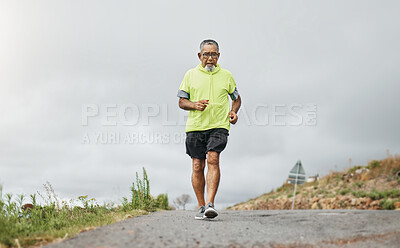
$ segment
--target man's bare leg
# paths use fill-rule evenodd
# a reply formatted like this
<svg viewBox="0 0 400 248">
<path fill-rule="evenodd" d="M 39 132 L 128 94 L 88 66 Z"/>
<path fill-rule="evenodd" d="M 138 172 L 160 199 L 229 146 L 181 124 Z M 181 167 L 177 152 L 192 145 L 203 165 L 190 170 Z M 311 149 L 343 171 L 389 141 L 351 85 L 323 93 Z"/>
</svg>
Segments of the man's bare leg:
<svg viewBox="0 0 400 248">
<path fill-rule="evenodd" d="M 219 153 L 218 153 L 214 151 L 209 151 L 207 154 L 207 164 L 208 168 L 207 175 L 207 203 L 211 202 L 214 206 L 214 200 L 218 189 L 220 178 L 219 157 Z"/>
<path fill-rule="evenodd" d="M 204 194 L 205 186 L 205 179 L 204 174 L 205 162 L 204 158 L 203 160 L 194 158 L 192 158 L 192 185 L 195 192 L 198 203 L 198 207 L 205 206 Z"/>
</svg>

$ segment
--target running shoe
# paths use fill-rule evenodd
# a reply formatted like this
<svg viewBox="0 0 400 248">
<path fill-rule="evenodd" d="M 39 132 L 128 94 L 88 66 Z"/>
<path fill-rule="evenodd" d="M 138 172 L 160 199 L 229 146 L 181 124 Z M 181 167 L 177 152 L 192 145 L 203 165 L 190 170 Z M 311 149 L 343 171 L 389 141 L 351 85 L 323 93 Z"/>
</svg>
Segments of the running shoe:
<svg viewBox="0 0 400 248">
<path fill-rule="evenodd" d="M 219 215 L 218 214 L 213 205 L 210 201 L 206 206 L 205 209 L 204 213 L 204 217 L 212 219 L 210 218 L 214 218 Z"/>
<path fill-rule="evenodd" d="M 204 219 L 205 217 L 204 213 L 205 211 L 205 207 L 203 206 L 201 206 L 198 212 L 195 216 L 195 219 L 200 220 Z"/>
</svg>

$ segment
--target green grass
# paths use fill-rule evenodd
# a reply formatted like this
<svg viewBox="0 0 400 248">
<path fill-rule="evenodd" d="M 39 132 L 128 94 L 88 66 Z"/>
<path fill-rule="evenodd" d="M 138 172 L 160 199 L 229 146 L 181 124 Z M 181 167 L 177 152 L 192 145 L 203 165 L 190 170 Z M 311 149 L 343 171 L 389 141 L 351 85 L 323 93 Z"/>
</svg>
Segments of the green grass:
<svg viewBox="0 0 400 248">
<path fill-rule="evenodd" d="M 356 170 L 363 168 L 365 168 L 365 166 L 357 165 L 353 167 L 348 170 L 347 173 L 350 174 L 355 173 Z"/>
<path fill-rule="evenodd" d="M 326 189 L 319 189 L 317 192 L 317 194 L 325 195 L 329 193 Z"/>
<path fill-rule="evenodd" d="M 0 184 L 0 247 L 18 247 L 17 241 L 22 247 L 48 243 L 59 238 L 70 237 L 84 230 L 117 222 L 130 217 L 146 214 L 150 211 L 155 211 L 158 209 L 169 209 L 168 198 L 167 194 L 158 195 L 155 199 L 150 193 L 150 186 L 145 169 L 143 167 L 143 179 L 139 179 L 137 172 L 136 175 L 136 184 L 131 185 L 131 199 L 124 198 L 122 202 L 122 206 L 114 206 L 114 204 L 107 204 L 99 205 L 96 200 L 85 195 L 80 196 L 75 200 L 71 200 L 70 202 L 60 201 L 51 184 L 48 182 L 44 184 L 45 194 L 39 193 L 30 196 L 30 207 L 27 208 L 25 203 L 26 195 L 21 195 L 5 194 L 3 199 L 2 189 Z M 43 206 L 37 202 L 37 196 L 40 196 L 44 202 Z M 79 202 L 82 207 L 76 206 L 75 202 Z"/>
<path fill-rule="evenodd" d="M 348 195 L 346 194 L 350 193 L 351 189 L 350 191 L 350 188 L 346 188 L 341 190 L 338 192 L 342 195 Z"/>
<path fill-rule="evenodd" d="M 378 191 L 374 189 L 367 195 L 367 196 L 371 198 L 373 200 L 378 200 L 390 197 L 391 198 L 396 198 L 400 196 L 400 191 L 399 189 L 395 189 L 389 190 Z"/>
<path fill-rule="evenodd" d="M 354 182 L 353 185 L 353 186 L 357 188 L 361 188 L 364 184 L 364 182 L 362 182 L 356 181 L 358 182 Z"/>
<path fill-rule="evenodd" d="M 359 191 L 353 191 L 352 193 L 355 197 L 359 198 L 362 197 L 366 197 L 367 195 L 367 193 L 363 190 Z"/>
</svg>

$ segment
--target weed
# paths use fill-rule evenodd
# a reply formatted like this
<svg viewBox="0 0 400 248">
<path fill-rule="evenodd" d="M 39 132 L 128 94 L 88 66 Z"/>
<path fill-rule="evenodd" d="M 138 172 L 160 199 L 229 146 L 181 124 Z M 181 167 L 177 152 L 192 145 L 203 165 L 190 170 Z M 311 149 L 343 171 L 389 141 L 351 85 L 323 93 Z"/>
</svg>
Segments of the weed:
<svg viewBox="0 0 400 248">
<path fill-rule="evenodd" d="M 389 197 L 392 198 L 396 198 L 400 196 L 400 190 L 398 189 L 386 190 L 382 191 L 378 191 L 375 189 L 374 189 L 367 195 L 373 200 L 377 200 Z"/>
<path fill-rule="evenodd" d="M 362 197 L 366 197 L 367 195 L 367 193 L 363 190 L 359 191 L 352 191 L 352 193 L 355 197 L 359 198 Z"/>
<path fill-rule="evenodd" d="M 342 175 L 340 173 L 336 173 L 335 177 L 336 181 L 336 182 L 340 182 L 342 178 Z"/>
<path fill-rule="evenodd" d="M 379 165 L 380 167 L 380 162 L 376 160 L 371 161 L 368 165 L 367 168 L 371 170 L 377 168 Z"/>
<path fill-rule="evenodd" d="M 391 191 L 390 189 L 388 196 L 392 198 L 396 198 L 400 196 L 400 190 L 398 189 L 392 189 Z"/>
<path fill-rule="evenodd" d="M 369 181 L 371 178 L 371 174 L 369 173 L 363 173 L 361 176 L 361 181 Z"/>
<path fill-rule="evenodd" d="M 379 206 L 380 204 L 380 208 L 381 206 L 383 210 L 393 210 L 395 208 L 394 205 L 394 203 L 398 200 L 394 200 L 384 199 L 385 200 L 380 201 Z"/>
<path fill-rule="evenodd" d="M 313 184 L 313 188 L 316 189 L 317 189 L 319 185 L 319 181 L 314 181 Z"/>
<path fill-rule="evenodd" d="M 368 194 L 368 198 L 369 196 L 372 200 L 376 200 L 381 199 L 383 198 L 382 194 L 375 189 L 374 189 Z"/>
<path fill-rule="evenodd" d="M 386 181 L 389 182 L 395 180 L 396 180 L 397 176 L 396 178 L 394 175 L 389 175 L 386 177 Z"/>
<path fill-rule="evenodd" d="M 143 178 L 139 180 L 139 176 L 136 172 L 136 186 L 134 182 L 130 188 L 131 194 L 131 199 L 129 200 L 125 197 L 123 197 L 122 208 L 123 210 L 127 211 L 131 210 L 140 209 L 148 211 L 155 211 L 158 205 L 158 203 L 150 193 L 150 185 L 146 170 L 143 167 Z M 161 198 L 165 196 L 160 196 Z M 161 200 L 164 201 L 166 200 Z"/>
<path fill-rule="evenodd" d="M 364 168 L 366 167 L 359 165 L 357 165 L 351 168 L 347 171 L 348 174 L 355 173 L 356 170 L 363 168 Z"/>
<path fill-rule="evenodd" d="M 350 188 L 346 188 L 341 190 L 338 192 L 342 195 L 346 195 L 351 191 Z"/>
<path fill-rule="evenodd" d="M 353 185 L 355 187 L 361 188 L 364 184 L 364 182 L 354 182 Z"/>
<path fill-rule="evenodd" d="M 328 191 L 324 189 L 321 189 L 317 191 L 317 194 L 324 194 L 322 195 L 328 194 Z"/>
<path fill-rule="evenodd" d="M 155 200 L 155 207 L 160 209 L 167 210 L 169 209 L 169 205 L 168 196 L 167 194 L 160 194 L 160 196 L 159 194 Z"/>
</svg>

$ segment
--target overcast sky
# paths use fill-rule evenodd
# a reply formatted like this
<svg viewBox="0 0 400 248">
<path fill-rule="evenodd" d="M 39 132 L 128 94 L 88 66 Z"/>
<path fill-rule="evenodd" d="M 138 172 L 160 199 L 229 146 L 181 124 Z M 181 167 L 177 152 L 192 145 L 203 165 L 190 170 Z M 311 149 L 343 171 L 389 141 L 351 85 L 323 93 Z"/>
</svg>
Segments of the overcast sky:
<svg viewBox="0 0 400 248">
<path fill-rule="evenodd" d="M 49 180 L 61 198 L 75 198 L 86 194 L 101 201 L 117 201 L 129 194 L 129 188 L 135 177 L 135 173 L 145 167 L 149 175 L 152 194 L 168 193 L 170 201 L 185 192 L 195 198 L 190 181 L 191 159 L 185 154 L 184 129 L 185 111 L 178 109 L 176 93 L 185 72 L 199 63 L 197 56 L 199 43 L 207 37 L 219 41 L 221 55 L 219 64 L 233 73 L 243 102 L 237 125 L 231 127 L 228 146 L 221 156 L 222 177 L 216 200 L 216 208 L 240 202 L 277 188 L 284 182 L 290 170 L 300 158 L 308 176 L 327 173 L 331 170 L 341 170 L 355 164 L 367 164 L 369 160 L 386 158 L 388 148 L 392 154 L 400 152 L 400 97 L 400 56 L 399 1 L 247 1 L 217 1 L 213 2 L 167 1 L 50 1 L 1 1 L 0 6 L 0 114 L 0 181 L 4 192 L 31 194 L 43 190 L 42 184 Z"/>
</svg>

